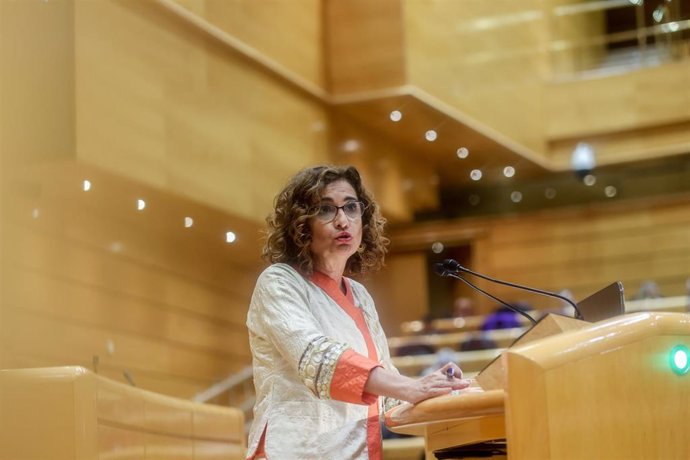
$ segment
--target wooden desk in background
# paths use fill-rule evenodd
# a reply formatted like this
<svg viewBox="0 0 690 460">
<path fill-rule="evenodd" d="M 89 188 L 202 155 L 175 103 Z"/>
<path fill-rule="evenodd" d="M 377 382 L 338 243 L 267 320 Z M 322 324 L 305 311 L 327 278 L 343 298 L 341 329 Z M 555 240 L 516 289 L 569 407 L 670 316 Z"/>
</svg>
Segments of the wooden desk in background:
<svg viewBox="0 0 690 460">
<path fill-rule="evenodd" d="M 451 332 L 419 335 L 396 337 L 392 337 L 388 339 L 389 348 L 393 356 L 398 356 L 398 350 L 404 347 L 416 345 L 427 345 L 437 350 L 444 347 L 458 350 L 462 343 L 474 338 L 483 338 L 493 342 L 498 348 L 504 348 L 509 346 L 527 330 L 527 326 L 518 328 L 496 329 L 484 331 L 475 331 Z"/>
<path fill-rule="evenodd" d="M 626 313 L 644 311 L 690 312 L 690 296 L 674 296 L 651 299 L 629 300 L 625 301 L 625 309 Z M 458 332 L 475 331 L 480 330 L 482 325 L 486 319 L 486 315 L 471 316 L 452 318 L 444 318 L 432 320 L 431 327 L 437 334 L 441 334 L 451 332 Z M 426 325 L 421 321 L 409 321 L 401 324 L 401 331 L 408 336 L 413 336 L 423 331 Z M 522 316 L 518 316 L 517 318 L 525 328 L 530 325 L 528 320 Z M 544 312 L 537 310 L 528 311 L 528 313 L 538 318 Z M 397 338 L 397 340 L 403 341 L 404 337 Z"/>
</svg>

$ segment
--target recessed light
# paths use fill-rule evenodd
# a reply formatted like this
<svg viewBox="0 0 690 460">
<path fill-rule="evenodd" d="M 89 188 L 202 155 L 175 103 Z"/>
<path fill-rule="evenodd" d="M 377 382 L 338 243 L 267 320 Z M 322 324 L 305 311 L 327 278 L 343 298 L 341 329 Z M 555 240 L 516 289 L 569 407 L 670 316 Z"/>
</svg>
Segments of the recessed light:
<svg viewBox="0 0 690 460">
<path fill-rule="evenodd" d="M 457 149 L 456 154 L 459 157 L 457 158 L 463 159 L 467 158 L 469 154 L 469 150 L 467 148 L 463 147 Z"/>
</svg>

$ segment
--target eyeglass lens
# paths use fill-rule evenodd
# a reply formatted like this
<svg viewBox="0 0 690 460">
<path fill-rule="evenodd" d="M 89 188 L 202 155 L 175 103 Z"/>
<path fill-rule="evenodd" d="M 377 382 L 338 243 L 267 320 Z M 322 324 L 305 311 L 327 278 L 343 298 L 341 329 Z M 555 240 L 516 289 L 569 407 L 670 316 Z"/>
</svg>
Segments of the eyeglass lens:
<svg viewBox="0 0 690 460">
<path fill-rule="evenodd" d="M 318 216 L 320 219 L 329 221 L 335 219 L 336 216 L 339 209 L 342 209 L 345 215 L 350 219 L 355 219 L 361 216 L 363 211 L 363 207 L 361 203 L 356 201 L 352 201 L 341 206 L 337 206 L 330 204 L 320 204 L 318 211 Z"/>
</svg>

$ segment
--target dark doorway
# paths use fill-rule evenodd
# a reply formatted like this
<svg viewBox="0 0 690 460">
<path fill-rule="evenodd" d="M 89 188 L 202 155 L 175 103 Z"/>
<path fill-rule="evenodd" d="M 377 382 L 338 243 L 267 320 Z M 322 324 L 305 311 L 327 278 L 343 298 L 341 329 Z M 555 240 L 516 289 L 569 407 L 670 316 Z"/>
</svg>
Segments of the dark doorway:
<svg viewBox="0 0 690 460">
<path fill-rule="evenodd" d="M 453 316 L 453 306 L 456 300 L 461 297 L 465 297 L 474 298 L 474 294 L 470 287 L 460 281 L 447 277 L 442 277 L 435 273 L 434 268 L 434 264 L 441 262 L 446 259 L 456 259 L 461 265 L 471 268 L 472 256 L 472 248 L 470 244 L 450 247 L 444 247 L 441 251 L 437 253 L 431 250 L 427 251 L 427 269 L 430 314 L 433 319 Z M 435 246 L 437 250 L 440 248 Z"/>
</svg>

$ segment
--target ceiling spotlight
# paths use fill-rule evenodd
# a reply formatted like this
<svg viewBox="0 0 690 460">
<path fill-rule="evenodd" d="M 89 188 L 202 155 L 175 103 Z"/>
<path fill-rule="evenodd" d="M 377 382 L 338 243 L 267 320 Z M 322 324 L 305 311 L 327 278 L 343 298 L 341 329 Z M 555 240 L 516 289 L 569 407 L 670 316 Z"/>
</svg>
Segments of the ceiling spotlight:
<svg viewBox="0 0 690 460">
<path fill-rule="evenodd" d="M 354 139 L 350 139 L 342 143 L 342 150 L 349 153 L 353 153 L 360 149 L 360 142 Z"/>
<path fill-rule="evenodd" d="M 616 196 L 617 195 L 617 191 L 616 187 L 612 186 L 606 186 L 604 190 L 605 195 L 609 198 L 612 198 Z"/>
<path fill-rule="evenodd" d="M 596 164 L 595 155 L 594 151 L 591 145 L 580 141 L 576 146 L 571 155 L 571 164 L 573 169 L 579 177 L 583 178 L 585 176 L 589 174 Z"/>
<path fill-rule="evenodd" d="M 660 5 L 653 11 L 652 16 L 653 18 L 656 23 L 661 23 L 666 15 L 668 11 L 667 7 L 664 5 Z"/>
<path fill-rule="evenodd" d="M 661 24 L 661 28 L 664 33 L 674 32 L 678 31 L 680 27 L 678 22 L 671 22 L 667 23 Z"/>
<path fill-rule="evenodd" d="M 141 211 L 145 209 L 146 205 L 146 202 L 142 199 L 138 199 L 137 202 L 137 210 Z"/>
<path fill-rule="evenodd" d="M 88 180 L 84 180 L 83 183 L 83 191 L 89 191 L 91 188 L 91 182 Z"/>
<path fill-rule="evenodd" d="M 193 218 L 189 217 L 185 217 L 184 220 L 184 224 L 185 228 L 189 228 L 193 226 Z"/>
<path fill-rule="evenodd" d="M 472 170 L 470 174 L 470 178 L 475 181 L 479 181 L 482 177 L 482 173 L 481 170 L 475 169 L 473 170 Z"/>
<path fill-rule="evenodd" d="M 514 176 L 515 172 L 515 168 L 511 166 L 506 166 L 503 170 L 503 172 L 504 176 L 509 178 Z"/>
<path fill-rule="evenodd" d="M 456 153 L 458 157 L 458 158 L 463 159 L 467 158 L 469 154 L 469 150 L 467 148 L 463 147 L 457 149 Z"/>
<path fill-rule="evenodd" d="M 440 242 L 434 242 L 431 247 L 433 253 L 437 254 L 441 253 L 444 249 L 444 245 Z"/>
<path fill-rule="evenodd" d="M 425 134 L 425 138 L 427 141 L 432 142 L 436 140 L 437 138 L 437 132 L 434 130 L 428 130 Z"/>
<path fill-rule="evenodd" d="M 236 235 L 234 232 L 230 231 L 229 231 L 227 232 L 226 233 L 226 242 L 228 243 L 232 243 L 236 241 Z"/>
<path fill-rule="evenodd" d="M 512 202 L 517 203 L 521 202 L 523 197 L 521 192 L 517 191 L 513 191 L 510 197 Z"/>
<path fill-rule="evenodd" d="M 588 186 L 593 186 L 596 182 L 596 178 L 595 176 L 591 174 L 587 174 L 583 179 L 584 184 Z"/>
<path fill-rule="evenodd" d="M 402 114 L 400 111 L 396 110 L 393 111 L 389 113 L 391 114 L 389 116 L 391 121 L 396 122 L 400 121 L 402 118 Z"/>
</svg>

